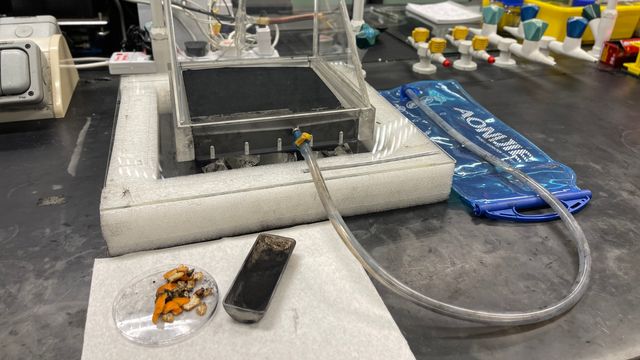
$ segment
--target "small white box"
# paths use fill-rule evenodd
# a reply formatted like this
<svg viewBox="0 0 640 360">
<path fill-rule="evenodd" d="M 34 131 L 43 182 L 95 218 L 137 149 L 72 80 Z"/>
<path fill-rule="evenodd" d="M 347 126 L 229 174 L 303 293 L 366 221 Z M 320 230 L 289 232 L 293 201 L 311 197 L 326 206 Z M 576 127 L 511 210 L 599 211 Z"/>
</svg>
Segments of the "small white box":
<svg viewBox="0 0 640 360">
<path fill-rule="evenodd" d="M 132 74 L 144 74 L 155 73 L 156 71 L 155 63 L 150 59 L 150 55 L 145 54 L 141 52 L 114 52 L 109 60 L 109 71 L 111 75 Z"/>
</svg>

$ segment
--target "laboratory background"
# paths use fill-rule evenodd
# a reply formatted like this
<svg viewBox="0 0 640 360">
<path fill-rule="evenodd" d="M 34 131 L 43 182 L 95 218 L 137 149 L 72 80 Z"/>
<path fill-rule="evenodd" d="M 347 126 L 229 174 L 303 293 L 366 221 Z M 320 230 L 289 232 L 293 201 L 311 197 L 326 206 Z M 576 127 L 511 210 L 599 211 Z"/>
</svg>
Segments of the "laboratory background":
<svg viewBox="0 0 640 360">
<path fill-rule="evenodd" d="M 0 291 L 0 359 L 420 359 L 640 359 L 640 0 L 3 0 L 0 4 Z"/>
</svg>

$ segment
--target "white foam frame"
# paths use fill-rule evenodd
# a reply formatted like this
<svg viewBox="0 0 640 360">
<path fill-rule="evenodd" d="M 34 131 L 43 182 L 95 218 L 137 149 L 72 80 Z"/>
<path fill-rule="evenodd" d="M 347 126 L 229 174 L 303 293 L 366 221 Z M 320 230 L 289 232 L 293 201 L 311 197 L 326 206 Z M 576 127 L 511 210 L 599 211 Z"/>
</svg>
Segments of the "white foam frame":
<svg viewBox="0 0 640 360">
<path fill-rule="evenodd" d="M 170 111 L 169 82 L 165 74 L 122 76 L 120 87 L 120 103 L 107 177 L 101 199 L 100 211 L 102 231 L 111 256 L 138 251 L 168 247 L 323 220 L 326 216 L 304 162 L 290 163 L 162 179 L 159 165 L 158 115 Z M 442 201 L 449 196 L 454 165 L 454 161 L 431 141 L 371 87 L 367 85 L 372 105 L 376 108 L 375 144 L 366 144 L 376 149 L 375 156 L 370 153 L 334 157 L 318 160 L 330 191 L 342 214 L 347 216 L 407 207 Z"/>
</svg>

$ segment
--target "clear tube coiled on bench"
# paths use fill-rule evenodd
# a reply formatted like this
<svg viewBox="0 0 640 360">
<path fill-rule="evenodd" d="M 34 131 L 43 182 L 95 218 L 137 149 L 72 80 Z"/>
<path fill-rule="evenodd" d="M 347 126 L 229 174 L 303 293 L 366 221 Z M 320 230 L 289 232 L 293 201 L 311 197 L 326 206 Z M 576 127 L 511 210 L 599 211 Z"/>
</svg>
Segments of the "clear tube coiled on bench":
<svg viewBox="0 0 640 360">
<path fill-rule="evenodd" d="M 334 204 L 310 146 L 306 141 L 299 148 L 306 162 L 314 181 L 315 186 L 330 221 L 344 243 L 361 264 L 367 273 L 389 289 L 404 298 L 420 306 L 449 317 L 490 325 L 505 326 L 527 325 L 551 319 L 564 313 L 573 307 L 582 297 L 588 286 L 591 264 L 590 250 L 585 236 L 581 228 L 572 215 L 558 199 L 546 189 L 526 174 L 487 152 L 464 137 L 427 106 L 420 101 L 417 94 L 411 88 L 404 91 L 420 109 L 438 125 L 464 146 L 498 168 L 511 174 L 529 186 L 553 209 L 557 212 L 569 231 L 571 238 L 576 245 L 578 256 L 578 274 L 568 295 L 561 300 L 542 309 L 524 312 L 494 312 L 471 309 L 450 304 L 431 298 L 412 289 L 387 272 L 362 246 L 350 230 Z"/>
</svg>

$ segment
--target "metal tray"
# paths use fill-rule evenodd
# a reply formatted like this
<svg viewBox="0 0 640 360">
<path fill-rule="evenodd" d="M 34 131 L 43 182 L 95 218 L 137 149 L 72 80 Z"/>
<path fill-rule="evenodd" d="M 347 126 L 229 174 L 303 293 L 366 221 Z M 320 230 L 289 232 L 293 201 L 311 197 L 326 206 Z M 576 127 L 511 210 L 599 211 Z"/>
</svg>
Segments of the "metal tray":
<svg viewBox="0 0 640 360">
<path fill-rule="evenodd" d="M 259 322 L 265 314 L 280 280 L 285 270 L 296 243 L 295 239 L 269 234 L 260 234 L 252 247 L 225 298 L 223 305 L 228 314 L 236 321 L 247 323 Z"/>
</svg>

